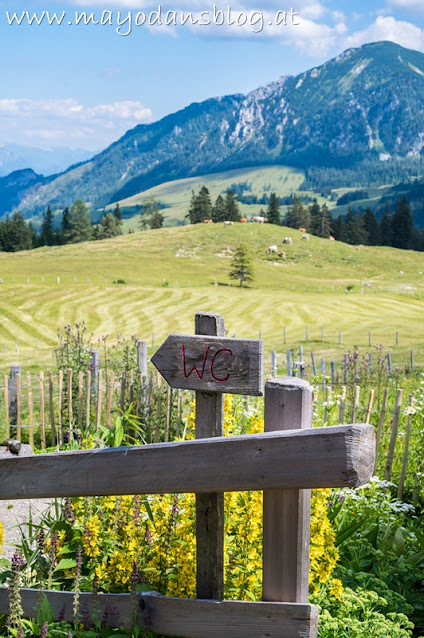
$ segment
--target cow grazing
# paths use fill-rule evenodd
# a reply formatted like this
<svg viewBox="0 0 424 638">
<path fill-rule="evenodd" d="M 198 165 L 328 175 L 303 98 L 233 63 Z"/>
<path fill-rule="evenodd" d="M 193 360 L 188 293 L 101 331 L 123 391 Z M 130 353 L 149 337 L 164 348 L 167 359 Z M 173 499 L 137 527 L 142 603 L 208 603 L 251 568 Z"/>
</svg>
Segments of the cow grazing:
<svg viewBox="0 0 424 638">
<path fill-rule="evenodd" d="M 307 229 L 305 228 L 299 228 L 298 231 L 304 233 L 308 232 L 307 231 Z"/>
<path fill-rule="evenodd" d="M 356 245 L 355 250 L 359 252 L 361 250 L 361 246 L 357 246 Z"/>
<path fill-rule="evenodd" d="M 285 251 L 282 251 L 278 253 L 279 257 L 283 259 L 287 258 L 286 257 L 286 255 Z"/>
<path fill-rule="evenodd" d="M 211 224 L 214 222 L 210 219 L 206 219 L 202 221 L 204 222 L 203 223 L 207 224 Z"/>
<path fill-rule="evenodd" d="M 305 234 L 303 234 L 301 238 L 302 240 L 309 241 L 310 238 L 309 235 Z"/>
<path fill-rule="evenodd" d="M 268 221 L 266 217 L 262 216 L 253 216 L 252 219 L 253 222 L 256 223 L 265 223 Z"/>
<path fill-rule="evenodd" d="M 229 226 L 233 225 L 234 222 L 232 221 L 227 221 L 229 220 L 225 221 L 224 222 L 224 226 Z"/>
<path fill-rule="evenodd" d="M 283 244 L 285 244 L 292 245 L 293 243 L 293 239 L 290 237 L 285 237 L 283 240 Z"/>
<path fill-rule="evenodd" d="M 273 253 L 278 254 L 278 246 L 276 245 L 272 245 L 268 247 L 267 252 L 268 254 L 272 254 Z"/>
<path fill-rule="evenodd" d="M 240 223 L 247 223 L 247 218 L 242 217 L 240 220 Z"/>
<path fill-rule="evenodd" d="M 336 241 L 334 237 L 330 235 L 329 238 L 330 241 Z"/>
</svg>

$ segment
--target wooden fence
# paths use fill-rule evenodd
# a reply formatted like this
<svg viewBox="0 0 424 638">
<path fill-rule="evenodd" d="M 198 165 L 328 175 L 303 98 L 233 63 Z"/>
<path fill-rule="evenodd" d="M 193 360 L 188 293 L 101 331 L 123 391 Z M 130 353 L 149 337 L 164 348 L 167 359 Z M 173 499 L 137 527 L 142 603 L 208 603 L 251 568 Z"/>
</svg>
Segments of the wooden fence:
<svg viewBox="0 0 424 638">
<path fill-rule="evenodd" d="M 316 638 L 318 617 L 317 608 L 307 603 L 309 558 L 310 488 L 361 486 L 371 478 L 375 461 L 375 440 L 373 428 L 365 423 L 312 429 L 312 389 L 306 381 L 299 379 L 271 380 L 265 385 L 265 433 L 227 437 L 222 436 L 222 396 L 232 375 L 237 376 L 238 356 L 228 363 L 228 375 L 214 374 L 215 385 L 204 379 L 197 369 L 193 387 L 204 400 L 196 403 L 196 440 L 122 448 L 79 451 L 0 459 L 0 499 L 75 496 L 196 492 L 197 600 L 164 597 L 155 592 L 139 594 L 136 620 L 139 627 L 154 633 L 191 638 L 256 638 L 263 635 L 273 638 Z M 222 496 L 224 491 L 264 490 L 263 541 L 263 602 L 223 601 L 223 543 Z M 214 334 L 205 352 L 223 353 L 219 335 L 223 330 L 223 323 L 218 315 L 196 315 L 196 335 Z M 101 614 L 109 601 L 120 609 L 120 622 L 131 628 L 134 618 L 130 595 L 103 594 L 95 601 Z M 57 617 L 74 620 L 71 592 L 45 592 Z M 23 614 L 33 617 L 39 592 L 21 590 Z M 9 613 L 8 590 L 0 587 L 0 613 Z M 169 368 L 180 369 L 182 383 L 188 379 L 192 371 L 182 373 L 180 360 L 177 355 Z M 89 612 L 93 601 L 90 594 L 82 594 L 82 599 Z M 224 351 L 232 356 L 230 346 Z M 181 335 L 181 345 L 187 338 Z"/>
</svg>

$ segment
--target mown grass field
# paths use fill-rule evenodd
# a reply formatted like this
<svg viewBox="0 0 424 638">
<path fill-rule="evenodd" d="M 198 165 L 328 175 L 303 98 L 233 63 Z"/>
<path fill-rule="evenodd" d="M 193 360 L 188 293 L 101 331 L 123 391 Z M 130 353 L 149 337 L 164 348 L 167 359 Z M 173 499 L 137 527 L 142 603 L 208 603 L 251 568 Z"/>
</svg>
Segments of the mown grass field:
<svg viewBox="0 0 424 638">
<path fill-rule="evenodd" d="M 394 361 L 406 362 L 409 348 L 414 348 L 416 360 L 424 362 L 424 324 L 422 320 L 424 285 L 424 254 L 385 248 L 364 247 L 359 252 L 353 247 L 313 237 L 304 242 L 296 230 L 267 225 L 237 224 L 229 228 L 219 224 L 170 228 L 127 235 L 112 240 L 48 248 L 13 254 L 0 253 L 0 347 L 3 373 L 14 363 L 20 363 L 24 370 L 52 366 L 52 350 L 57 342 L 56 329 L 68 323 L 84 320 L 95 336 L 125 334 L 147 339 L 152 351 L 172 332 L 192 333 L 195 311 L 208 310 L 223 313 L 230 335 L 256 339 L 260 333 L 265 342 L 266 362 L 272 349 L 281 354 L 289 347 L 304 343 L 306 353 L 313 349 L 317 355 L 340 361 L 344 352 L 356 344 L 367 351 L 370 331 L 373 343 L 383 343 L 393 354 Z M 240 289 L 235 283 L 228 285 L 232 252 L 240 241 L 245 241 L 253 252 L 256 277 L 252 287 Z M 272 243 L 286 251 L 286 260 L 266 253 Z M 285 235 L 293 236 L 293 246 L 282 245 Z M 305 344 L 305 326 L 308 326 L 309 343 Z M 399 333 L 399 347 L 395 347 L 395 331 Z M 321 342 L 321 325 L 324 329 L 324 343 Z M 282 343 L 285 326 L 287 343 Z M 343 340 L 339 345 L 339 329 Z"/>
</svg>

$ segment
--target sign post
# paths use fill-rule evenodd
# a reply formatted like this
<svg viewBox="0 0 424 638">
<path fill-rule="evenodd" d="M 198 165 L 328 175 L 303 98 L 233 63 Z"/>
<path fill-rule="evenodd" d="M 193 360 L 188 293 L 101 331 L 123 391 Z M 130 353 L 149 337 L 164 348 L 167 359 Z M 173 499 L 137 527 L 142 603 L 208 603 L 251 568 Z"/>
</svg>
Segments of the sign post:
<svg viewBox="0 0 424 638">
<path fill-rule="evenodd" d="M 218 314 L 201 312 L 195 315 L 195 335 L 170 335 L 152 358 L 153 363 L 171 387 L 196 390 L 196 439 L 219 437 L 223 436 L 223 393 L 234 393 L 248 395 L 262 395 L 263 373 L 263 341 L 224 338 L 225 331 L 223 317 Z M 197 592 L 197 598 L 207 600 L 223 600 L 223 570 L 224 516 L 223 493 L 196 494 Z"/>
</svg>

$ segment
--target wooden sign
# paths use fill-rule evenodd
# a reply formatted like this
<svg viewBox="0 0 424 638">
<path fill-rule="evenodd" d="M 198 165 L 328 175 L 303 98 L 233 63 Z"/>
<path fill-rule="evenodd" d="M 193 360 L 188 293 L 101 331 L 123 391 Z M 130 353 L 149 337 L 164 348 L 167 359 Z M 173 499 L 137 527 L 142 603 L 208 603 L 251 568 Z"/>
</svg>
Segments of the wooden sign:
<svg viewBox="0 0 424 638">
<path fill-rule="evenodd" d="M 171 387 L 191 390 L 262 396 L 263 361 L 263 342 L 256 340 L 247 340 L 207 336 L 174 335 L 169 336 L 152 358 L 152 362 Z"/>
</svg>

